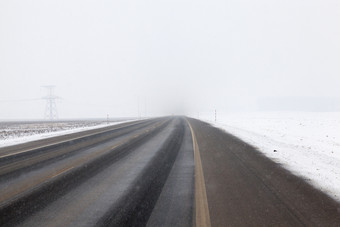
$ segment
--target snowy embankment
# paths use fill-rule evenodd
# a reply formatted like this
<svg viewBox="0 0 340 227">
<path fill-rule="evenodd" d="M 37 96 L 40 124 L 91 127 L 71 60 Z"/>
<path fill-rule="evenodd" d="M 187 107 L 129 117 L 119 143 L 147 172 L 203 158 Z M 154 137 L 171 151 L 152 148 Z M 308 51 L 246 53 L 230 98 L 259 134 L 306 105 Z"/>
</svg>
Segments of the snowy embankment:
<svg viewBox="0 0 340 227">
<path fill-rule="evenodd" d="M 82 131 L 106 127 L 123 123 L 135 121 L 136 120 L 127 120 L 123 121 L 119 121 L 107 123 L 107 122 L 78 121 L 76 122 L 32 122 L 21 123 L 1 122 L 0 125 L 0 147 L 4 147 L 47 138 L 63 135 L 74 133 Z"/>
<path fill-rule="evenodd" d="M 276 162 L 281 164 L 295 174 L 300 176 L 315 186 L 328 194 L 340 202 L 340 113 L 298 113 L 286 112 L 282 113 L 252 113 L 230 114 L 218 114 L 216 123 L 213 116 L 205 116 L 200 119 L 205 120 L 217 127 L 222 128 L 226 131 L 240 138 L 244 141 L 252 145 Z"/>
</svg>

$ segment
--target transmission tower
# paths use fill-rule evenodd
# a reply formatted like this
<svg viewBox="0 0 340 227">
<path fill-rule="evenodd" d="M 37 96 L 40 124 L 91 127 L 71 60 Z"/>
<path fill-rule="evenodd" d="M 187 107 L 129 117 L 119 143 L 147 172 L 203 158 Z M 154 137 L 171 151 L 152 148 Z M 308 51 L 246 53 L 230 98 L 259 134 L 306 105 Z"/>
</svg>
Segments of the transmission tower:
<svg viewBox="0 0 340 227">
<path fill-rule="evenodd" d="M 43 97 L 42 98 L 46 100 L 45 117 L 45 119 L 48 119 L 52 121 L 57 119 L 58 117 L 58 113 L 57 111 L 56 100 L 60 98 L 54 95 L 54 90 L 55 86 L 53 85 L 48 85 L 46 86 L 41 86 L 44 87 L 46 90 L 47 88 L 47 95 Z"/>
</svg>

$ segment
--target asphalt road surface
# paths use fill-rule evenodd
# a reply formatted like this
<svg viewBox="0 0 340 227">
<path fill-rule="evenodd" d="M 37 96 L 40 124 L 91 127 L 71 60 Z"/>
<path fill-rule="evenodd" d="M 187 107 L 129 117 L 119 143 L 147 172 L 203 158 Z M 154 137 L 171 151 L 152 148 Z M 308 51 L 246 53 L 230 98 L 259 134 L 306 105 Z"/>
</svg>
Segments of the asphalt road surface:
<svg viewBox="0 0 340 227">
<path fill-rule="evenodd" d="M 0 149 L 0 226 L 229 226 L 340 226 L 340 205 L 323 193 L 319 191 L 262 155 L 252 147 L 232 136 L 203 122 L 182 117 L 168 117 L 132 122 L 28 143 Z"/>
</svg>

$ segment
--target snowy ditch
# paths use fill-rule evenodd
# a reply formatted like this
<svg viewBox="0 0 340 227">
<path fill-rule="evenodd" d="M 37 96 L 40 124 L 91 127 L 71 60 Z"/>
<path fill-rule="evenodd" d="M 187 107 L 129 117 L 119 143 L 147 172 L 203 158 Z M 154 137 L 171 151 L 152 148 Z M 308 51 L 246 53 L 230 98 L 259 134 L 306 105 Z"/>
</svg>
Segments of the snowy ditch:
<svg viewBox="0 0 340 227">
<path fill-rule="evenodd" d="M 258 113 L 218 114 L 216 123 L 214 119 L 214 114 L 208 115 L 201 115 L 200 119 L 208 122 L 215 126 L 223 129 L 227 132 L 236 136 L 255 147 L 261 152 L 276 162 L 281 164 L 295 174 L 300 176 L 313 185 L 331 196 L 340 202 L 340 113 L 300 113 L 284 112 Z"/>
</svg>

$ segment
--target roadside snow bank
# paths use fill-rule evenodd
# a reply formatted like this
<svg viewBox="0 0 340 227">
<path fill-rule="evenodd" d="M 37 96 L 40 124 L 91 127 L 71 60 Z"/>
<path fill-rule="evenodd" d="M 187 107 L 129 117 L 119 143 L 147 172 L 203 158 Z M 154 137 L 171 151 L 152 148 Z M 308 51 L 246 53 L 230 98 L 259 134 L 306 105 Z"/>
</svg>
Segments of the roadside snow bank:
<svg viewBox="0 0 340 227">
<path fill-rule="evenodd" d="M 268 157 L 276 162 L 281 164 L 294 173 L 302 177 L 340 202 L 340 113 L 300 113 L 284 112 L 278 113 L 253 113 L 231 114 L 217 114 L 217 123 L 214 122 L 214 116 L 205 116 L 200 118 L 205 120 L 217 127 L 221 128 L 254 146 Z"/>
<path fill-rule="evenodd" d="M 100 128 L 106 127 L 123 123 L 135 121 L 136 120 L 129 120 L 123 121 L 112 122 L 108 124 L 105 122 L 50 122 L 52 123 L 47 122 L 37 123 L 39 122 L 31 123 L 24 123 L 20 124 L 14 123 L 8 123 L 9 125 L 5 127 L 0 127 L 0 148 L 32 141 L 63 135 L 70 134 L 82 131 Z M 2 125 L 6 125 L 6 123 L 2 123 Z"/>
</svg>

